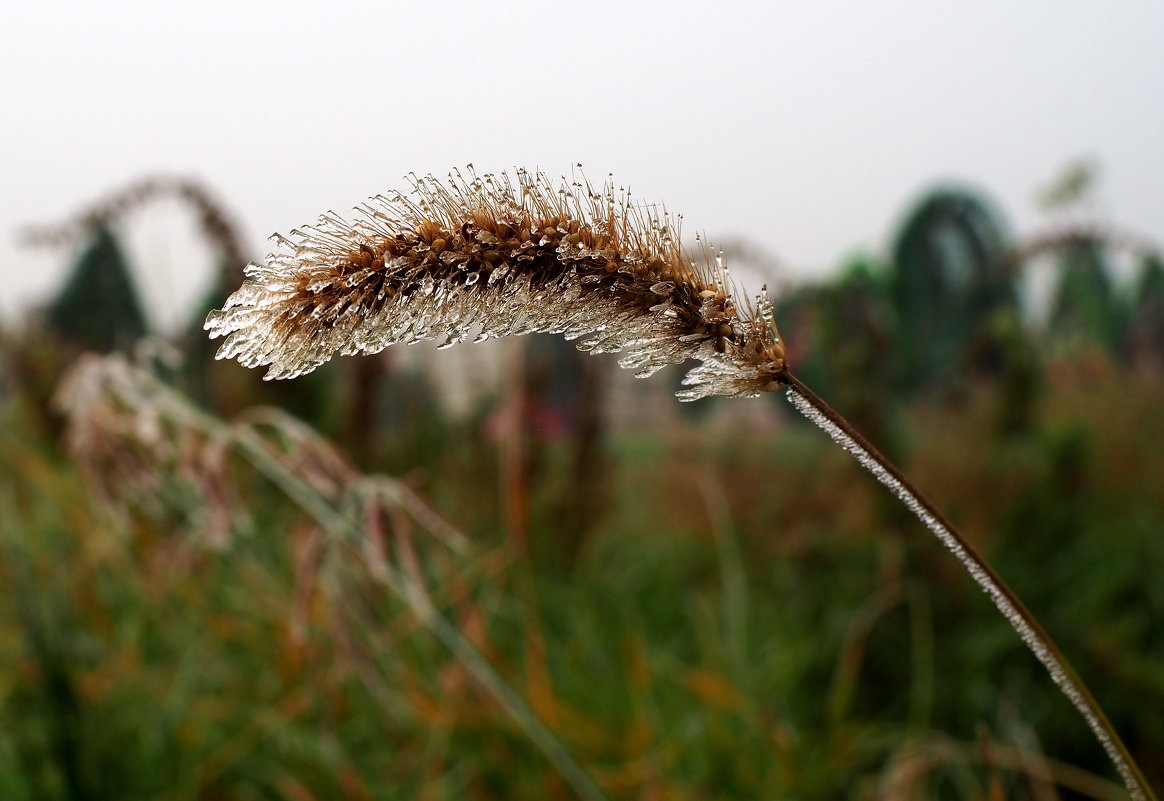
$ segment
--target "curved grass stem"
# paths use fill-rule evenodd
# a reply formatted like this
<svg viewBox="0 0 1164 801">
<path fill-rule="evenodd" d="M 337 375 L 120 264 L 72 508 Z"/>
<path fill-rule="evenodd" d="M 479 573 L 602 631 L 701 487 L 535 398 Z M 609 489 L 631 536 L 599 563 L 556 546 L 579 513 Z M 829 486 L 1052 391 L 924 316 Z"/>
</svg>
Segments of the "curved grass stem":
<svg viewBox="0 0 1164 801">
<path fill-rule="evenodd" d="M 528 704 L 517 690 L 462 632 L 433 606 L 428 598 L 404 572 L 390 567 L 373 576 L 408 606 L 417 617 L 461 662 L 542 752 L 582 801 L 607 801 L 607 796 L 596 781 Z M 232 426 L 194 407 L 184 396 L 159 382 L 152 389 L 167 401 L 173 411 L 207 434 L 232 443 L 236 451 L 312 518 L 337 544 L 355 548 L 363 535 L 360 525 L 275 457 L 249 426 Z M 435 527 L 438 532 L 447 527 L 443 523 Z"/>
<path fill-rule="evenodd" d="M 946 518 L 905 476 L 896 466 L 882 455 L 845 419 L 796 377 L 785 371 L 780 380 L 787 388 L 787 397 L 794 407 L 820 428 L 870 472 L 927 526 L 930 530 L 959 560 L 978 585 L 983 589 L 1019 636 L 1049 672 L 1052 679 L 1080 713 L 1114 765 L 1133 799 L 1137 801 L 1158 801 L 1140 769 L 1091 692 L 1051 637 L 1003 580 Z"/>
<path fill-rule="evenodd" d="M 422 623 L 454 654 L 539 748 L 579 797 L 585 801 L 606 801 L 606 796 L 594 779 L 566 748 L 506 679 L 456 626 L 434 608 L 429 600 L 407 576 L 393 568 L 388 568 L 375 577 L 407 604 Z M 232 433 L 240 452 L 263 474 L 282 490 L 339 542 L 349 544 L 359 539 L 362 533 L 356 524 L 342 514 L 304 482 L 271 457 L 262 444 L 245 432 L 237 431 Z"/>
</svg>

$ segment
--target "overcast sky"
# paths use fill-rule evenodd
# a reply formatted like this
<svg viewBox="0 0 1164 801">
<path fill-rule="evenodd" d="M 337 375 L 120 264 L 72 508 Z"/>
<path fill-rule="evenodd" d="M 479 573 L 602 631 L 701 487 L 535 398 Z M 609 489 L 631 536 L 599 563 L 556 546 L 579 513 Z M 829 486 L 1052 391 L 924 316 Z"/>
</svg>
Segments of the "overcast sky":
<svg viewBox="0 0 1164 801">
<path fill-rule="evenodd" d="M 854 249 L 883 250 L 906 203 L 937 180 L 960 180 L 990 192 L 1020 232 L 1039 225 L 1033 193 L 1072 158 L 1093 155 L 1103 166 L 1099 195 L 1110 219 L 1160 241 L 1164 236 L 1164 4 L 1155 0 L 1095 2 L 988 0 L 955 4 L 926 1 L 758 3 L 425 3 L 151 3 L 9 3 L 0 18 L 0 312 L 6 315 L 45 296 L 61 277 L 66 254 L 23 251 L 15 242 L 20 225 L 61 219 L 96 197 L 148 172 L 179 173 L 204 180 L 237 216 L 257 257 L 265 251 L 265 237 L 398 186 L 407 171 L 443 173 L 468 161 L 487 171 L 525 165 L 560 174 L 579 160 L 596 179 L 612 171 L 639 195 L 684 212 L 686 230 L 754 239 L 798 271 L 824 271 Z M 145 214 L 131 224 L 133 255 L 162 324 L 209 276 L 210 264 L 176 207 Z"/>
</svg>

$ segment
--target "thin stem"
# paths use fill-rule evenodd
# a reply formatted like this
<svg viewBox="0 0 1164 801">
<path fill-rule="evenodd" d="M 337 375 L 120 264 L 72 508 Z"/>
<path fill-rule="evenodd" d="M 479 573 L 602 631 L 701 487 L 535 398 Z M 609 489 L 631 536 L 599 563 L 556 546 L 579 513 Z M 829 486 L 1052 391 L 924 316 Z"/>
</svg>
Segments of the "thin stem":
<svg viewBox="0 0 1164 801">
<path fill-rule="evenodd" d="M 390 567 L 372 576 L 404 602 L 419 619 L 464 665 L 541 750 L 578 796 L 585 801 L 607 801 L 607 797 L 594 779 L 528 705 L 516 690 L 459 629 L 439 612 L 413 582 L 401 572 Z M 270 454 L 260 437 L 247 427 L 230 426 L 198 409 L 179 393 L 160 383 L 151 381 L 153 390 L 166 399 L 174 410 L 211 436 L 223 437 L 234 445 L 239 453 L 304 511 L 312 517 L 335 542 L 351 547 L 364 535 L 360 526 Z"/>
<path fill-rule="evenodd" d="M 458 628 L 441 615 L 410 580 L 391 567 L 375 577 L 408 605 L 424 625 L 443 642 L 493 696 L 542 751 L 580 798 L 590 801 L 605 801 L 606 797 L 594 780 L 513 688 Z M 358 527 L 313 490 L 270 456 L 260 443 L 246 433 L 234 431 L 234 440 L 242 453 L 255 467 L 280 488 L 337 540 L 348 544 L 362 536 Z"/>
<path fill-rule="evenodd" d="M 787 398 L 798 410 L 826 433 L 901 500 L 954 554 L 1048 671 L 1052 679 L 1082 715 L 1118 771 L 1134 801 L 1157 801 L 1155 796 L 1135 761 L 1094 697 L 1054 641 L 1003 580 L 946 518 L 905 476 L 897 467 L 877 451 L 852 425 L 796 377 L 786 372 L 780 378 L 787 387 Z"/>
</svg>

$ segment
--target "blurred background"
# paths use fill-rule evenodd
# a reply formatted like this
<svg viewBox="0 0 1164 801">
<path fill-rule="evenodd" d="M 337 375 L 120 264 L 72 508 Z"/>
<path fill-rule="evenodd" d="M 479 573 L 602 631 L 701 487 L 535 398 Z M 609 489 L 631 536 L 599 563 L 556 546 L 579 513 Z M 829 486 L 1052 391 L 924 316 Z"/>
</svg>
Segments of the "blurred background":
<svg viewBox="0 0 1164 801">
<path fill-rule="evenodd" d="M 955 561 L 822 434 L 796 418 L 782 397 L 676 403 L 680 369 L 641 382 L 557 338 L 533 336 L 440 350 L 424 344 L 331 363 L 305 378 L 275 384 L 214 356 L 201 322 L 241 282 L 243 265 L 267 252 L 262 239 L 405 184 L 405 174 L 529 167 L 568 175 L 576 162 L 682 214 L 688 239 L 705 232 L 747 287 L 769 286 L 795 371 L 900 464 L 977 545 L 1065 648 L 1158 790 L 1164 787 L 1164 426 L 1163 73 L 1156 64 L 1164 7 L 1146 2 L 932 4 L 898 1 L 870 4 L 330 4 L 32 4 L 4 11 L 0 36 L 0 628 L 0 799 L 391 799 L 1126 798 L 1086 726 Z"/>
</svg>

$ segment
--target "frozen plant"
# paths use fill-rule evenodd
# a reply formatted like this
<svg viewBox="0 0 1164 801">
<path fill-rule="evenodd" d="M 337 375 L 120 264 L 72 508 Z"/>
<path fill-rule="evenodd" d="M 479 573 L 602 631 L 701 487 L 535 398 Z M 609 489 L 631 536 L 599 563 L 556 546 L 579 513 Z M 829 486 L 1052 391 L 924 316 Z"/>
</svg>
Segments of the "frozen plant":
<svg viewBox="0 0 1164 801">
<path fill-rule="evenodd" d="M 446 344 L 533 332 L 560 333 L 592 353 L 625 352 L 619 363 L 645 378 L 664 366 L 694 359 L 702 362 L 685 377 L 682 401 L 715 395 L 746 396 L 786 389 L 789 401 L 891 490 L 958 558 L 1085 719 L 1136 801 L 1156 799 L 1134 760 L 1086 686 L 1048 634 L 1003 581 L 948 520 L 853 427 L 790 372 L 766 291 L 750 302 L 736 292 L 725 266 L 705 245 L 694 258 L 681 245 L 677 218 L 660 206 L 636 203 L 609 180 L 599 192 L 583 177 L 552 182 L 544 173 L 518 170 L 516 180 L 503 173 L 478 175 L 470 166 L 466 175 L 455 170 L 447 181 L 411 176 L 411 193 L 376 197 L 359 207 L 351 222 L 329 211 L 315 224 L 275 238 L 280 247 L 265 263 L 247 266 L 247 281 L 204 324 L 212 337 L 226 337 L 217 355 L 250 366 L 268 366 L 267 379 L 304 375 L 336 354 L 373 354 L 393 344 L 437 338 Z"/>
</svg>

